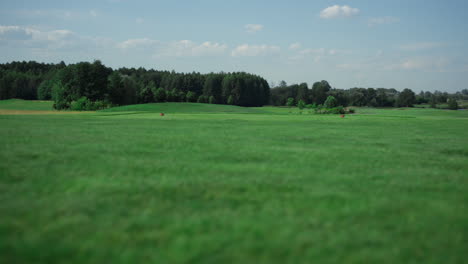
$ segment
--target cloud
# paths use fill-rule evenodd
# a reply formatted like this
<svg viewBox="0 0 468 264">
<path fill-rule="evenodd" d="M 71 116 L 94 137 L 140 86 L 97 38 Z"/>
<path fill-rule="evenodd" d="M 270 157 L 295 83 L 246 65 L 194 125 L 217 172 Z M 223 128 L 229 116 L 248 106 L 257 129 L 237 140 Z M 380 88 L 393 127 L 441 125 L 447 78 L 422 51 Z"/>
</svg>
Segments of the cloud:
<svg viewBox="0 0 468 264">
<path fill-rule="evenodd" d="M 174 57 L 193 56 L 197 57 L 200 56 L 213 56 L 220 55 L 224 54 L 228 47 L 224 44 L 216 43 L 209 42 L 209 41 L 198 44 L 192 41 L 188 40 L 182 40 L 180 41 L 172 42 L 164 49 L 162 53 L 158 54 L 164 56 L 176 56 Z"/>
<path fill-rule="evenodd" d="M 292 50 L 297 50 L 301 48 L 302 47 L 301 43 L 292 43 L 291 45 L 290 43 L 289 49 Z"/>
<path fill-rule="evenodd" d="M 390 16 L 385 16 L 387 17 L 378 17 L 370 18 L 368 21 L 368 26 L 371 27 L 381 25 L 392 24 L 397 23 L 401 20 L 399 18 Z"/>
<path fill-rule="evenodd" d="M 31 18 L 41 18 L 39 19 L 47 18 L 51 18 L 61 20 L 67 20 L 65 21 L 76 20 L 85 21 L 85 20 L 99 16 L 99 12 L 94 9 L 87 11 L 81 11 L 61 9 L 25 9 L 21 10 L 15 11 L 15 13 L 18 17 L 30 19 Z"/>
<path fill-rule="evenodd" d="M 435 58 L 428 57 L 424 57 L 420 58 L 410 58 L 403 61 L 398 67 L 404 70 L 415 70 L 436 71 L 440 72 L 442 71 L 446 71 L 447 66 L 451 63 L 449 59 L 442 57 Z"/>
<path fill-rule="evenodd" d="M 0 44 L 6 45 L 10 44 L 12 45 L 19 46 L 24 45 L 30 47 L 43 48 L 47 47 L 52 48 L 59 48 L 73 44 L 77 41 L 78 37 L 75 33 L 69 30 L 61 29 L 58 30 L 42 31 L 36 28 L 31 27 L 13 26 L 0 26 Z"/>
<path fill-rule="evenodd" d="M 189 57 L 212 56 L 220 55 L 224 54 L 228 47 L 226 44 L 215 43 L 207 41 L 200 44 L 194 42 L 189 40 L 183 40 L 171 42 L 162 42 L 157 40 L 153 40 L 148 38 L 140 38 L 138 39 L 131 39 L 118 43 L 117 46 L 120 49 L 128 51 L 138 49 L 147 49 L 154 53 L 154 57 Z"/>
<path fill-rule="evenodd" d="M 160 44 L 161 43 L 157 40 L 153 40 L 146 38 L 138 38 L 136 39 L 129 39 L 125 41 L 118 43 L 117 46 L 118 48 L 126 50 L 129 49 L 140 48 L 144 48 L 153 47 L 156 45 Z"/>
<path fill-rule="evenodd" d="M 260 24 L 248 24 L 244 26 L 246 27 L 245 28 L 248 33 L 255 33 L 259 31 L 263 30 L 264 26 Z"/>
<path fill-rule="evenodd" d="M 358 8 L 353 8 L 349 6 L 345 5 L 341 6 L 339 5 L 335 5 L 326 8 L 320 12 L 320 17 L 324 19 L 328 19 L 341 18 L 349 17 L 357 15 L 360 11 Z"/>
<path fill-rule="evenodd" d="M 413 43 L 399 46 L 400 51 L 401 50 L 408 51 L 416 51 L 427 50 L 436 48 L 448 45 L 446 43 L 434 42 L 419 42 L 417 43 Z"/>
<path fill-rule="evenodd" d="M 238 46 L 233 50 L 232 50 L 231 54 L 233 57 L 250 56 L 250 57 L 255 56 L 264 56 L 270 54 L 278 53 L 281 49 L 277 46 L 261 45 L 252 45 L 244 44 Z"/>
<path fill-rule="evenodd" d="M 140 18 L 136 18 L 135 21 L 137 24 L 143 24 L 144 23 L 144 19 L 139 17 Z"/>
</svg>

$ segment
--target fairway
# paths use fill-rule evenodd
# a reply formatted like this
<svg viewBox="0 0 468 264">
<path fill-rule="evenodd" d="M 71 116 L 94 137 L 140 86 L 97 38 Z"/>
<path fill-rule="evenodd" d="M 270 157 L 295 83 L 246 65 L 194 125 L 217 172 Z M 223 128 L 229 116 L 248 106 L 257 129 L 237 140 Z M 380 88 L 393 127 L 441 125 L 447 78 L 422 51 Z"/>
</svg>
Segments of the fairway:
<svg viewBox="0 0 468 264">
<path fill-rule="evenodd" d="M 89 113 L 18 115 L 0 114 L 0 263 L 281 263 L 464 263 L 468 257 L 468 111 L 406 108 L 392 109 L 358 108 L 355 115 L 316 115 L 295 109 L 271 107 L 248 108 L 205 104 L 166 103 L 162 104 L 134 105 Z M 0 110 L 51 110 L 51 102 L 8 101 L 0 102 Z"/>
</svg>

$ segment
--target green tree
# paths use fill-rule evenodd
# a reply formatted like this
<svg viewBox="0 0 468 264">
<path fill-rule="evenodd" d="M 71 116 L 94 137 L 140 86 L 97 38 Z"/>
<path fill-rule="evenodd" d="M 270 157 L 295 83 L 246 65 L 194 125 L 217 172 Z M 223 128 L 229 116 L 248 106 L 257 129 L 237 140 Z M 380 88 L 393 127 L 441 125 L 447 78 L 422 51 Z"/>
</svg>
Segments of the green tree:
<svg viewBox="0 0 468 264">
<path fill-rule="evenodd" d="M 291 97 L 287 99 L 287 101 L 286 106 L 291 107 L 293 107 L 295 104 L 294 98 Z"/>
<path fill-rule="evenodd" d="M 327 108 L 334 108 L 338 106 L 338 103 L 335 97 L 333 96 L 328 96 L 325 102 L 324 103 L 324 107 Z"/>
<path fill-rule="evenodd" d="M 167 97 L 166 90 L 163 88 L 158 88 L 154 93 L 154 98 L 156 102 L 165 102 Z"/>
<path fill-rule="evenodd" d="M 306 104 L 303 100 L 299 100 L 298 104 L 297 105 L 300 110 L 304 109 L 306 105 Z"/>
<path fill-rule="evenodd" d="M 109 77 L 108 90 L 109 88 L 109 100 L 114 104 L 120 105 L 124 105 L 125 99 L 126 94 L 125 91 L 122 78 L 119 72 L 115 71 Z"/>
<path fill-rule="evenodd" d="M 212 104 L 216 104 L 216 100 L 214 96 L 210 96 L 209 99 L 209 103 Z"/>
<path fill-rule="evenodd" d="M 451 110 L 458 110 L 459 108 L 459 106 L 456 99 L 452 98 L 449 98 L 448 101 L 448 108 Z"/>
<path fill-rule="evenodd" d="M 411 90 L 407 88 L 403 90 L 398 96 L 396 103 L 398 107 L 412 107 L 413 105 L 416 101 L 415 93 Z"/>
<path fill-rule="evenodd" d="M 321 82 L 317 82 L 313 84 L 312 88 L 310 93 L 312 98 L 312 102 L 316 103 L 317 104 L 323 104 L 325 101 L 328 95 L 328 93 L 331 89 L 331 87 L 327 81 L 323 80 Z"/>
<path fill-rule="evenodd" d="M 195 102 L 196 98 L 196 94 L 194 92 L 190 91 L 188 93 L 187 91 L 186 97 L 186 101 L 189 102 Z"/>
</svg>

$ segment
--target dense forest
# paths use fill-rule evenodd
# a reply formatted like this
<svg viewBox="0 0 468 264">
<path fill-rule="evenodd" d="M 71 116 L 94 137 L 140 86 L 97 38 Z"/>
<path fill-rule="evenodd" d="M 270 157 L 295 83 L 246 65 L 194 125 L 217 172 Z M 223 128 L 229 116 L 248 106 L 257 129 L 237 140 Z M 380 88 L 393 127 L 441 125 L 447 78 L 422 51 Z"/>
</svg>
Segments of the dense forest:
<svg viewBox="0 0 468 264">
<path fill-rule="evenodd" d="M 309 88 L 307 83 L 288 85 L 283 81 L 277 86 L 271 88 L 267 81 L 259 76 L 242 72 L 228 73 L 215 73 L 203 74 L 195 72 L 189 73 L 177 73 L 173 71 L 162 71 L 140 68 L 121 68 L 114 70 L 104 65 L 99 61 L 90 62 L 83 62 L 67 65 L 63 62 L 56 64 L 48 64 L 31 61 L 29 62 L 15 62 L 0 64 L 0 99 L 17 98 L 31 100 L 54 100 L 54 108 L 59 109 L 75 109 L 79 110 L 103 108 L 112 105 L 123 105 L 156 102 L 194 102 L 224 104 L 244 106 L 261 106 L 269 104 L 278 106 L 304 104 L 322 105 L 329 96 L 333 96 L 337 101 L 337 105 L 348 106 L 369 106 L 378 107 L 411 106 L 415 104 L 429 104 L 434 105 L 455 100 L 468 99 L 468 89 L 452 94 L 444 92 L 423 92 L 416 94 L 408 88 L 400 92 L 395 89 L 377 88 L 367 88 L 333 89 L 327 81 L 316 82 Z"/>
</svg>

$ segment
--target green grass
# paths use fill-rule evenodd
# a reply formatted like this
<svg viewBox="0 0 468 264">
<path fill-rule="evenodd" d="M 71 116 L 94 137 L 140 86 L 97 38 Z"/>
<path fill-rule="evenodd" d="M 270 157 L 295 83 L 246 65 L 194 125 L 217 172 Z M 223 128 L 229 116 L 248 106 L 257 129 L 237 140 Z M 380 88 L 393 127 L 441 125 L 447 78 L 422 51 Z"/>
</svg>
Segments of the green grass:
<svg viewBox="0 0 468 264">
<path fill-rule="evenodd" d="M 11 110 L 54 110 L 53 107 L 53 101 L 30 101 L 18 99 L 10 99 L 8 100 L 0 100 L 0 109 Z"/>
<path fill-rule="evenodd" d="M 154 104 L 129 107 L 88 114 L 64 115 L 0 115 L 0 263 L 303 263 L 465 263 L 468 256 L 468 111 L 451 111 L 428 109 L 385 109 L 359 108 L 358 114 L 345 116 L 297 114 L 297 110 L 271 107 L 250 109 L 225 106 L 188 104 Z M 163 109 L 167 116 L 158 116 Z"/>
<path fill-rule="evenodd" d="M 147 104 L 130 105 L 118 107 L 102 110 L 102 112 L 136 112 L 165 113 L 232 113 L 240 113 L 244 114 L 251 113 L 266 113 L 266 111 L 260 107 L 256 108 L 251 108 L 235 106 L 227 105 L 218 105 L 195 103 L 151 103 Z"/>
</svg>

